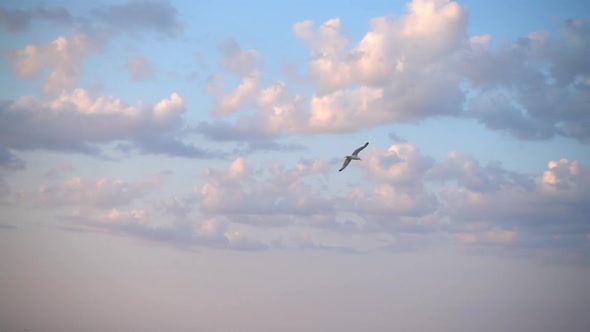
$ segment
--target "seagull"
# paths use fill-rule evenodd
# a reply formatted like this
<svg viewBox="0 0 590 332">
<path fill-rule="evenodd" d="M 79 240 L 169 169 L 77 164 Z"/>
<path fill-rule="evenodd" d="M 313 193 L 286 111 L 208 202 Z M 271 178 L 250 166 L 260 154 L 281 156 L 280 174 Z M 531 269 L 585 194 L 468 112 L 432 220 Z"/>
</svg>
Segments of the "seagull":
<svg viewBox="0 0 590 332">
<path fill-rule="evenodd" d="M 358 157 L 358 153 L 362 151 L 363 149 L 367 147 L 369 143 L 367 141 L 364 145 L 358 148 L 350 155 L 345 157 L 345 160 L 342 166 L 339 170 L 339 172 L 343 170 L 347 167 L 351 160 L 360 160 L 362 159 Z"/>
</svg>

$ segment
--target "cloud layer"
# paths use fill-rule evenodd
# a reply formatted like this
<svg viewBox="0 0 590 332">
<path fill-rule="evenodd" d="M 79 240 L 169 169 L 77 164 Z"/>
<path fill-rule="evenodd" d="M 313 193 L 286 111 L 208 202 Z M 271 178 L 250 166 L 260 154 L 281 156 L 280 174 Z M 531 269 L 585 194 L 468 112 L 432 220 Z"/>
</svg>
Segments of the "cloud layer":
<svg viewBox="0 0 590 332">
<path fill-rule="evenodd" d="M 264 67 L 276 63 L 256 49 L 229 36 L 218 43 L 215 69 L 208 68 L 200 89 L 206 100 L 195 99 L 177 88 L 162 93 L 158 101 L 129 103 L 118 97 L 103 95 L 83 84 L 85 66 L 92 57 L 103 57 L 115 41 L 153 37 L 159 43 L 183 37 L 184 26 L 176 9 L 166 2 L 146 1 L 96 7 L 86 16 L 76 16 L 63 7 L 38 7 L 16 10 L 0 9 L 0 27 L 12 35 L 32 30 L 39 24 L 58 24 L 68 32 L 40 42 L 27 42 L 4 53 L 16 79 L 40 82 L 40 96 L 22 96 L 0 101 L 0 196 L 10 197 L 13 191 L 6 178 L 27 166 L 17 153 L 40 150 L 105 156 L 113 152 L 224 159 L 222 164 L 207 165 L 191 191 L 165 196 L 161 179 L 147 178 L 134 181 L 76 176 L 59 183 L 59 168 L 47 171 L 46 185 L 17 191 L 20 202 L 62 212 L 67 208 L 84 209 L 84 213 L 65 214 L 80 227 L 188 247 L 200 246 L 244 250 L 297 247 L 356 252 L 366 250 L 411 250 L 446 240 L 458 245 L 485 251 L 503 249 L 521 252 L 553 251 L 587 256 L 590 251 L 589 203 L 590 168 L 571 158 L 549 161 L 546 169 L 537 175 L 506 170 L 499 161 L 483 165 L 468 155 L 453 150 L 441 161 L 423 153 L 417 145 L 390 132 L 391 146 L 371 145 L 355 168 L 361 168 L 362 181 L 337 179 L 329 161 L 303 158 L 296 162 L 255 160 L 252 152 L 306 150 L 295 140 L 303 136 L 353 133 L 391 124 L 414 123 L 433 118 L 451 118 L 480 123 L 489 130 L 502 131 L 519 140 L 543 140 L 562 137 L 585 145 L 590 137 L 590 22 L 586 19 L 564 20 L 557 35 L 538 30 L 516 39 L 496 43 L 493 35 L 468 35 L 469 14 L 466 8 L 449 0 L 413 0 L 402 15 L 375 17 L 360 40 L 350 39 L 344 21 L 336 17 L 319 23 L 308 20 L 293 23 L 291 32 L 308 54 L 302 75 L 293 80 L 296 66 L 286 68 L 286 80 Z M 154 78 L 156 54 L 145 57 L 135 48 L 116 60 L 125 67 L 131 83 Z M 369 246 L 351 241 L 360 237 L 371 242 Z M 220 145 L 233 153 L 216 152 Z M 194 136 L 206 141 L 193 144 Z M 289 238 L 290 232 L 302 235 Z"/>
<path fill-rule="evenodd" d="M 356 43 L 346 37 L 344 23 L 336 17 L 317 26 L 311 21 L 298 22 L 292 27 L 295 37 L 302 39 L 310 54 L 306 74 L 308 81 L 313 84 L 314 93 L 310 95 L 294 94 L 285 83 L 278 81 L 267 87 L 260 86 L 260 71 L 241 72 L 242 81 L 233 92 L 219 99 L 213 114 L 222 115 L 238 112 L 243 113 L 235 123 L 216 126 L 221 133 L 210 137 L 238 135 L 252 137 L 260 135 L 343 133 L 359 131 L 388 123 L 414 122 L 433 117 L 456 117 L 476 120 L 490 129 L 505 131 L 519 139 L 547 139 L 557 136 L 568 137 L 583 142 L 588 142 L 588 113 L 583 111 L 590 106 L 588 66 L 586 59 L 590 56 L 589 20 L 571 20 L 563 22 L 559 37 L 545 32 L 533 32 L 516 40 L 492 46 L 490 35 L 469 36 L 467 31 L 468 11 L 453 1 L 417 1 L 409 2 L 406 15 L 391 17 L 376 17 L 371 22 L 371 29 Z M 231 65 L 236 68 L 253 68 L 255 50 L 246 52 L 225 42 L 220 48 L 232 49 Z M 228 69 L 229 57 L 221 62 L 221 69 Z M 254 107 L 254 112 L 245 111 Z"/>
</svg>

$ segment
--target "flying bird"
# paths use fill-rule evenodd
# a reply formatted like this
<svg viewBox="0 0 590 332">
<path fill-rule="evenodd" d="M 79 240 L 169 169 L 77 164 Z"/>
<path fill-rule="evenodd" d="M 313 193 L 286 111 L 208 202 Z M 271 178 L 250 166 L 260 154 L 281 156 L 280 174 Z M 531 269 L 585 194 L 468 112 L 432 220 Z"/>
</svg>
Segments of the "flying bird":
<svg viewBox="0 0 590 332">
<path fill-rule="evenodd" d="M 342 166 L 339 170 L 339 172 L 343 170 L 347 167 L 351 160 L 360 160 L 362 159 L 358 157 L 358 153 L 362 151 L 363 149 L 367 147 L 369 143 L 367 142 L 362 146 L 356 149 L 352 154 L 353 155 L 346 156 L 344 162 Z"/>
</svg>

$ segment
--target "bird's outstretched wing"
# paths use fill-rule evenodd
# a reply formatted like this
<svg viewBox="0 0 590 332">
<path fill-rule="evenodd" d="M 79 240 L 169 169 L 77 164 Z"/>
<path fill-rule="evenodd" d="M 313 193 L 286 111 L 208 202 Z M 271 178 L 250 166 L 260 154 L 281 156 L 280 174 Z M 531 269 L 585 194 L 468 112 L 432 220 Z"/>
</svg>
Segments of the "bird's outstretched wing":
<svg viewBox="0 0 590 332">
<path fill-rule="evenodd" d="M 356 155 L 354 156 L 358 155 L 358 153 L 368 146 L 369 143 L 367 141 L 364 145 L 358 148 L 354 151 L 352 155 Z"/>
<path fill-rule="evenodd" d="M 345 169 L 348 165 L 350 163 L 351 159 L 347 158 L 345 158 L 345 160 L 342 166 L 339 170 L 339 172 Z"/>
</svg>

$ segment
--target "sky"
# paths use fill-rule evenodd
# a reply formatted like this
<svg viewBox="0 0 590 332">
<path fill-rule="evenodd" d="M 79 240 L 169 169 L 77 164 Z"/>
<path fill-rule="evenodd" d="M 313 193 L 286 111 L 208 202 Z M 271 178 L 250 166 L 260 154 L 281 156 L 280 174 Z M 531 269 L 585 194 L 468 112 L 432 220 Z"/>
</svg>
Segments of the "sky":
<svg viewBox="0 0 590 332">
<path fill-rule="evenodd" d="M 195 331 L 212 332 L 319 331 L 323 332 L 382 331 L 536 331 L 590 331 L 590 116 L 590 11 L 583 1 L 472 1 L 424 0 L 402 1 L 72 1 L 8 0 L 0 6 L 0 331 Z M 366 142 L 370 144 L 340 173 L 343 158 Z"/>
</svg>

